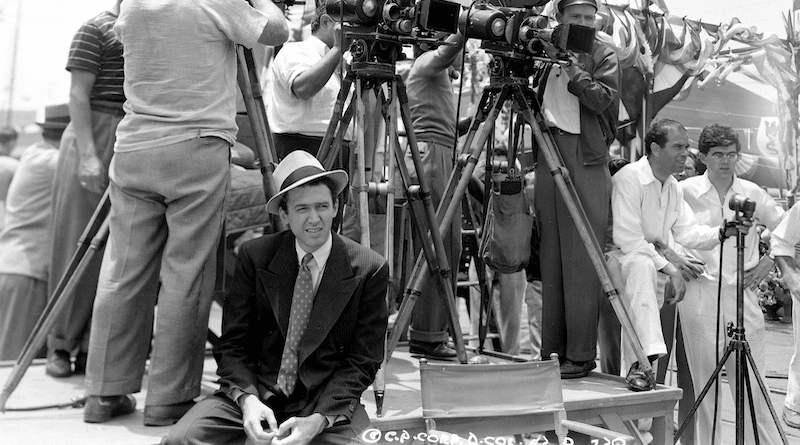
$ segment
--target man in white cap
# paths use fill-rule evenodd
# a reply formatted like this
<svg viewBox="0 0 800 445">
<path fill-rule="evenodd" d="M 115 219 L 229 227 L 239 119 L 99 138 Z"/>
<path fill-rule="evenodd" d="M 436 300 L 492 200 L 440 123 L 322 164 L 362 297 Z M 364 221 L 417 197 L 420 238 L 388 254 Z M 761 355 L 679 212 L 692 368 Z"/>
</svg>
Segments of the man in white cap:
<svg viewBox="0 0 800 445">
<path fill-rule="evenodd" d="M 574 63 L 566 66 L 554 65 L 545 70 L 538 84 L 538 94 L 542 104 L 543 117 L 548 126 L 586 213 L 589 227 L 597 239 L 604 239 L 608 223 L 611 182 L 607 166 L 609 145 L 615 137 L 619 98 L 619 72 L 617 55 L 596 38 L 591 53 L 584 55 L 570 55 Z M 595 365 L 599 303 L 604 298 L 600 281 L 593 266 L 565 204 L 555 185 L 549 164 L 539 155 L 536 172 L 536 213 L 541 235 L 541 253 L 549 259 L 541 264 L 542 294 L 542 356 L 559 353 L 562 379 L 584 377 Z M 592 27 L 598 6 L 596 0 L 560 0 L 554 6 L 559 23 Z"/>
<path fill-rule="evenodd" d="M 372 382 L 383 358 L 388 315 L 385 300 L 388 283 L 388 262 L 377 253 L 330 231 L 338 207 L 337 196 L 347 186 L 348 176 L 343 170 L 326 171 L 311 154 L 298 149 L 288 154 L 275 170 L 274 177 L 280 191 L 267 202 L 267 209 L 288 224 L 289 230 L 250 241 L 241 245 L 235 275 L 224 305 L 222 335 L 215 349 L 221 388 L 216 394 L 200 402 L 179 421 L 162 443 L 167 444 L 200 443 L 240 443 L 247 438 L 256 443 L 330 443 L 353 443 L 370 422 L 360 400 L 361 395 Z"/>
</svg>

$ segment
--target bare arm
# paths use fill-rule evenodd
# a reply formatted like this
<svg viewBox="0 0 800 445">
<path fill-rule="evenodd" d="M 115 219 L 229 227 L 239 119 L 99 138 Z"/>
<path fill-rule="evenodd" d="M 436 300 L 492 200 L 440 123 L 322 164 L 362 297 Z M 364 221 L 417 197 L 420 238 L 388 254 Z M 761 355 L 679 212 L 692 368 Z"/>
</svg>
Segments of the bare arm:
<svg viewBox="0 0 800 445">
<path fill-rule="evenodd" d="M 77 69 L 72 69 L 71 76 L 70 99 L 69 103 L 70 117 L 75 134 L 80 158 L 79 173 L 80 181 L 84 188 L 98 194 L 103 194 L 107 185 L 107 172 L 97 156 L 93 135 L 92 114 L 90 103 L 90 94 L 96 79 L 96 75 L 88 71 Z"/>
<path fill-rule="evenodd" d="M 295 78 L 291 86 L 292 91 L 300 100 L 308 100 L 323 88 L 333 74 L 342 59 L 342 54 L 340 38 L 340 33 L 336 31 L 335 36 L 336 41 L 334 45 L 318 62 L 301 73 Z"/>
<path fill-rule="evenodd" d="M 283 43 L 288 39 L 289 33 L 288 25 L 285 18 L 282 10 L 270 0 L 250 0 L 251 5 L 266 15 L 268 19 L 267 24 L 258 40 L 258 42 L 264 45 L 273 46 L 279 45 Z"/>
<path fill-rule="evenodd" d="M 795 304 L 800 304 L 800 269 L 794 257 L 786 256 L 776 256 L 775 261 L 780 269 L 783 281 L 790 291 L 795 300 Z"/>
<path fill-rule="evenodd" d="M 419 56 L 412 66 L 412 70 L 423 76 L 432 76 L 440 72 L 445 69 L 453 63 L 458 55 L 462 50 L 465 40 L 462 34 L 459 32 L 448 37 L 445 41 L 455 45 L 441 45 L 435 50 L 427 52 Z"/>
</svg>

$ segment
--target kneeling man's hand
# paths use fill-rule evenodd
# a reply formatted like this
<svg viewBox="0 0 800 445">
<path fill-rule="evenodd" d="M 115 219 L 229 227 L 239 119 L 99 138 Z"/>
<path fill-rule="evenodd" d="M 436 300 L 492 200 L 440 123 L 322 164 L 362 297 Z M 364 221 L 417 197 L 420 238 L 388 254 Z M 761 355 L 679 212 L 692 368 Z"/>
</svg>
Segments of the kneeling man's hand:
<svg viewBox="0 0 800 445">
<path fill-rule="evenodd" d="M 241 404 L 243 415 L 243 424 L 246 434 L 255 445 L 270 445 L 277 434 L 278 426 L 274 413 L 271 408 L 262 403 L 257 397 L 251 394 L 246 394 L 241 397 Z M 267 422 L 269 430 L 264 428 L 262 422 Z"/>
<path fill-rule="evenodd" d="M 280 426 L 277 432 L 278 439 L 273 440 L 272 445 L 305 445 L 311 442 L 312 439 L 323 431 L 329 425 L 326 417 L 319 413 L 315 413 L 307 417 L 292 417 L 283 422 Z"/>
</svg>

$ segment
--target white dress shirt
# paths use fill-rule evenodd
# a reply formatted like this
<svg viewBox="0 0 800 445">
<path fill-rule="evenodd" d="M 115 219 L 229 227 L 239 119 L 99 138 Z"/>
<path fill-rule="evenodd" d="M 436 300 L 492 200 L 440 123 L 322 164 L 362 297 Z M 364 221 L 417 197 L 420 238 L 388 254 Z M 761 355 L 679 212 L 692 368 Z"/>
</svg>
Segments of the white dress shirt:
<svg viewBox="0 0 800 445">
<path fill-rule="evenodd" d="M 580 134 L 580 103 L 577 96 L 568 91 L 569 75 L 559 66 L 553 66 L 548 75 L 542 100 L 542 106 L 544 118 L 548 126 L 556 127 L 570 134 Z"/>
<path fill-rule="evenodd" d="M 324 137 L 341 87 L 341 80 L 335 71 L 322 88 L 309 99 L 301 99 L 293 93 L 293 84 L 298 76 L 318 63 L 330 49 L 323 41 L 313 35 L 302 41 L 285 44 L 270 65 L 268 76 L 268 90 L 264 97 L 268 121 L 272 132 L 277 133 L 294 133 L 310 136 Z M 345 140 L 352 140 L 352 124 L 345 135 Z M 343 109 L 348 108 L 346 102 Z"/>
<path fill-rule="evenodd" d="M 771 254 L 774 256 L 779 256 L 796 257 L 797 253 L 796 246 L 800 241 L 800 204 L 796 203 L 786 215 L 782 222 L 778 225 L 776 229 L 772 231 L 771 240 Z"/>
<path fill-rule="evenodd" d="M 782 219 L 784 211 L 767 193 L 754 183 L 735 177 L 731 186 L 725 195 L 724 200 L 720 201 L 719 194 L 706 174 L 686 179 L 680 183 L 686 201 L 694 212 L 695 216 L 700 224 L 712 226 L 720 226 L 726 221 L 735 220 L 735 212 L 728 207 L 732 196 L 738 194 L 755 202 L 754 223 L 763 224 L 770 230 L 775 229 Z M 719 254 L 720 244 L 716 243 L 711 249 L 690 249 L 690 253 L 706 262 L 705 273 L 697 279 L 717 282 L 719 278 Z M 730 237 L 725 240 L 723 256 L 723 283 L 733 286 L 736 282 L 737 253 L 736 248 L 736 237 Z M 744 270 L 750 270 L 759 263 L 759 235 L 754 227 L 745 235 Z"/>
<path fill-rule="evenodd" d="M 683 193 L 676 180 L 671 175 L 663 184 L 654 176 L 646 156 L 624 167 L 612 177 L 613 182 L 612 203 L 614 244 L 626 255 L 635 252 L 641 253 L 652 260 L 657 270 L 663 269 L 669 262 L 657 252 L 653 243 L 658 242 L 674 248 L 676 241 L 684 246 L 701 249 L 712 248 L 718 241 L 718 227 L 711 227 L 699 224 L 689 206 L 683 199 Z"/>
</svg>

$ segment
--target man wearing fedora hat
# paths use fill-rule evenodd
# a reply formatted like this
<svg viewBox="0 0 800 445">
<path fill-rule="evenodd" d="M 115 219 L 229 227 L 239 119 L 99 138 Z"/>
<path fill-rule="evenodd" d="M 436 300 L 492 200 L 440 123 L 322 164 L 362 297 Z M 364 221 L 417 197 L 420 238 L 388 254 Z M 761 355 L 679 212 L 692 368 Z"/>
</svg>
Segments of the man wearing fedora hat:
<svg viewBox="0 0 800 445">
<path fill-rule="evenodd" d="M 371 384 L 383 358 L 387 316 L 385 297 L 388 284 L 388 265 L 386 260 L 370 249 L 332 232 L 330 228 L 338 207 L 337 196 L 347 186 L 348 178 L 343 170 L 326 171 L 312 154 L 299 150 L 288 154 L 275 170 L 274 177 L 281 190 L 267 202 L 267 209 L 288 224 L 289 230 L 243 243 L 238 256 L 236 271 L 224 305 L 222 335 L 214 351 L 218 364 L 221 388 L 216 394 L 198 403 L 172 429 L 162 444 L 239 443 L 249 439 L 255 443 L 342 443 L 353 443 L 370 422 L 360 402 L 361 393 Z"/>
<path fill-rule="evenodd" d="M 46 106 L 44 122 L 38 123 L 42 130 L 42 140 L 24 150 L 8 192 L 6 204 L 6 225 L 0 233 L 0 360 L 16 359 L 37 321 L 47 302 L 47 284 L 49 260 L 50 216 L 52 185 L 59 153 L 59 140 L 69 120 L 69 113 L 66 105 Z"/>
</svg>

